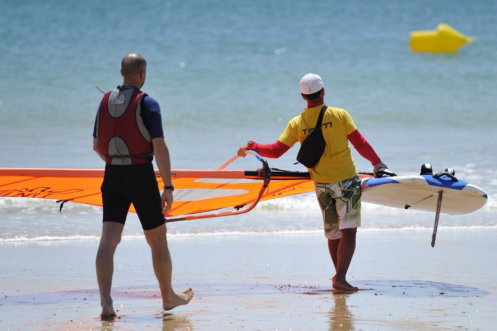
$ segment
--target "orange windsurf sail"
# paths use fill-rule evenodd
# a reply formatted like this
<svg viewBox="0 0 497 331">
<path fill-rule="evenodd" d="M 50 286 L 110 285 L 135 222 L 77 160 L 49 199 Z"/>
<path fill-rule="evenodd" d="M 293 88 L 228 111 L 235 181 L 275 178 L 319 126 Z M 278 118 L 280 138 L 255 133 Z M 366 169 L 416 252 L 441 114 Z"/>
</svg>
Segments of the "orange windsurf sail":
<svg viewBox="0 0 497 331">
<path fill-rule="evenodd" d="M 267 161 L 254 152 L 250 151 L 262 164 L 262 168 L 251 171 L 241 170 L 225 170 L 225 167 L 235 160 L 235 156 L 216 170 L 172 170 L 172 179 L 175 187 L 173 208 L 165 215 L 167 222 L 241 214 L 252 210 L 258 202 L 278 198 L 314 191 L 314 185 L 307 172 L 291 172 L 269 168 Z M 105 170 L 87 169 L 43 169 L 21 168 L 0 168 L 0 197 L 31 198 L 52 199 L 61 202 L 74 202 L 98 206 L 102 206 L 101 192 L 100 190 Z M 157 171 L 158 188 L 162 188 L 163 184 Z M 132 205 L 130 211 L 135 211 Z"/>
</svg>

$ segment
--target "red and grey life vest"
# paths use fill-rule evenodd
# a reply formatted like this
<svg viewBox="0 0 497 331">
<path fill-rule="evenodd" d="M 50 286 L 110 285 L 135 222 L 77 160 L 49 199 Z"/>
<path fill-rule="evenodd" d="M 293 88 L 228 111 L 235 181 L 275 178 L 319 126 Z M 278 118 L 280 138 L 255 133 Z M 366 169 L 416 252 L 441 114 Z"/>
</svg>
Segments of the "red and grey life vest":
<svg viewBox="0 0 497 331">
<path fill-rule="evenodd" d="M 98 146 L 100 153 L 106 156 L 106 162 L 110 164 L 121 165 L 139 164 L 148 162 L 153 154 L 153 149 L 150 134 L 146 127 L 140 114 L 141 110 L 140 102 L 146 94 L 142 92 L 138 89 L 125 87 L 119 87 L 107 93 L 106 93 L 101 102 L 98 114 L 97 131 Z"/>
</svg>

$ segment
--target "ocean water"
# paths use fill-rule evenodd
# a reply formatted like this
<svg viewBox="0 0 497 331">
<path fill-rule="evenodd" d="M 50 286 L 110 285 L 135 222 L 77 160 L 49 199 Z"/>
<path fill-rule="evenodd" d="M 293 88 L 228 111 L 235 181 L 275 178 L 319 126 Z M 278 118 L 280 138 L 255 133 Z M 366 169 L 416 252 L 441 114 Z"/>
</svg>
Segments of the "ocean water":
<svg viewBox="0 0 497 331">
<path fill-rule="evenodd" d="M 475 213 L 458 216 L 442 215 L 439 228 L 463 232 L 474 228 L 497 227 L 497 99 L 494 94 L 497 89 L 497 6 L 495 1 L 397 1 L 393 0 L 361 1 L 316 1 L 272 0 L 222 1 L 218 0 L 148 1 L 36 1 L 2 0 L 0 22 L 1 53 L 0 70 L 0 167 L 102 168 L 103 164 L 92 150 L 92 132 L 95 113 L 102 94 L 96 87 L 106 91 L 120 84 L 120 61 L 127 52 L 139 52 L 148 59 L 147 81 L 143 89 L 161 104 L 166 143 L 170 147 L 173 169 L 211 169 L 219 166 L 236 153 L 238 147 L 250 140 L 268 143 L 277 140 L 288 120 L 306 108 L 297 83 L 306 72 L 317 72 L 324 79 L 327 104 L 348 109 L 362 133 L 389 167 L 398 174 L 416 174 L 423 163 L 431 163 L 436 171 L 454 167 L 457 176 L 484 189 L 490 195 L 487 205 Z M 0 241 L 97 238 L 101 228 L 101 208 L 66 203 L 61 214 L 53 201 L 0 198 Z M 262 203 L 253 211 L 244 215 L 169 225 L 169 233 L 174 236 L 322 232 L 320 215 L 315 196 L 311 193 Z M 431 231 L 434 217 L 432 213 L 408 211 L 364 204 L 361 231 Z M 476 42 L 465 46 L 456 54 L 430 54 L 412 53 L 409 48 L 409 33 L 415 30 L 432 30 L 443 21 L 467 35 L 476 37 Z M 297 151 L 295 147 L 282 157 L 269 162 L 272 167 L 293 170 L 303 170 L 293 162 Z M 129 215 L 125 236 L 141 236 L 141 230 L 135 215 Z M 230 167 L 251 170 L 260 165 L 246 157 Z M 371 171 L 371 165 L 354 151 L 358 171 Z"/>
</svg>

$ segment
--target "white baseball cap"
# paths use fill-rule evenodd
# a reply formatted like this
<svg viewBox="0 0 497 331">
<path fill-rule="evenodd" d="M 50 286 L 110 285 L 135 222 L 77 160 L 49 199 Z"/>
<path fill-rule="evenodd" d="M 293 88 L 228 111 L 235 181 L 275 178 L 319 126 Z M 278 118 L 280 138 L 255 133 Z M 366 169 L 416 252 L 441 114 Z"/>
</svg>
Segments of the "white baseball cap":
<svg viewBox="0 0 497 331">
<path fill-rule="evenodd" d="M 300 82 L 300 86 L 302 93 L 307 95 L 315 93 L 319 91 L 324 88 L 324 85 L 322 80 L 320 76 L 312 73 L 307 73 L 309 74 L 304 75 L 301 80 Z"/>
</svg>

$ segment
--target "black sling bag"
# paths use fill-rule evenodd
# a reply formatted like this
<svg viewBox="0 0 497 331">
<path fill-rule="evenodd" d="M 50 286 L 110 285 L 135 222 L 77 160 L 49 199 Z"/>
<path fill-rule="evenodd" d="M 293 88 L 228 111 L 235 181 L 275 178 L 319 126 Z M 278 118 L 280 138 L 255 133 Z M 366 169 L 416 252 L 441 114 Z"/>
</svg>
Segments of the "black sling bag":
<svg viewBox="0 0 497 331">
<path fill-rule="evenodd" d="M 303 142 L 297 156 L 297 161 L 299 162 L 308 168 L 314 167 L 318 162 L 323 154 L 326 145 L 321 128 L 322 122 L 327 106 L 323 105 L 315 128 Z"/>
</svg>

